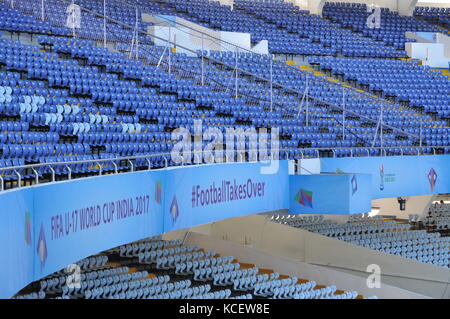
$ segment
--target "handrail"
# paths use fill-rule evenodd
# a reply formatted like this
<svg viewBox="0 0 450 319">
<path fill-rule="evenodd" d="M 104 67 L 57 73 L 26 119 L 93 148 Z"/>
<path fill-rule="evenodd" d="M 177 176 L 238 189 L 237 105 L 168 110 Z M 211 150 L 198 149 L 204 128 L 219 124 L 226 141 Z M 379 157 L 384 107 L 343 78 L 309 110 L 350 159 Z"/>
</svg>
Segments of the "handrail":
<svg viewBox="0 0 450 319">
<path fill-rule="evenodd" d="M 67 170 L 67 180 L 73 180 L 71 165 L 90 164 L 94 164 L 100 168 L 97 174 L 93 173 L 89 176 L 102 176 L 102 163 L 108 162 L 112 164 L 114 168 L 114 174 L 123 173 L 118 171 L 117 161 L 125 161 L 131 166 L 129 171 L 134 172 L 136 167 L 132 160 L 144 159 L 148 162 L 146 170 L 153 170 L 150 159 L 156 157 L 163 157 L 164 165 L 161 169 L 165 169 L 169 167 L 167 158 L 171 153 L 160 153 L 158 154 L 142 155 L 114 158 L 56 162 L 6 167 L 0 168 L 0 193 L 5 190 L 5 180 L 1 173 L 6 172 L 12 172 L 18 176 L 16 185 L 12 184 L 11 188 L 27 187 L 29 185 L 22 185 L 23 178 L 20 172 L 22 170 L 31 169 L 34 175 L 35 185 L 38 185 L 42 183 L 39 179 L 39 175 L 36 168 L 47 167 L 51 172 L 51 180 L 43 183 L 53 182 L 56 182 L 56 176 L 55 167 L 64 166 Z M 417 150 L 417 155 L 420 155 L 420 150 L 426 148 L 432 148 L 434 156 L 436 153 L 436 148 L 450 149 L 450 146 L 441 146 L 417 147 L 402 148 L 396 147 L 352 147 L 346 148 L 342 147 L 336 148 L 314 148 L 296 149 L 301 153 L 301 158 L 289 159 L 289 153 L 290 149 L 279 149 L 270 151 L 270 161 L 276 161 L 280 160 L 280 154 L 282 151 L 286 160 L 293 160 L 298 161 L 304 159 L 304 151 L 314 151 L 316 158 L 320 158 L 320 151 L 331 151 L 333 155 L 332 158 L 337 158 L 336 153 L 337 150 L 350 150 L 351 154 L 349 158 L 353 158 L 354 150 L 359 150 L 367 152 L 367 156 L 363 157 L 370 157 L 370 150 L 380 150 L 379 154 L 374 156 L 387 156 L 387 151 L 393 149 L 401 150 L 401 156 L 405 156 L 404 149 Z M 241 151 L 233 151 L 232 160 L 230 161 L 229 152 L 223 152 L 226 157 L 226 162 L 267 162 L 267 159 L 251 158 L 249 150 L 246 154 L 249 155 L 248 160 L 246 156 L 242 156 Z M 190 165 L 195 166 L 215 163 L 215 158 L 212 156 L 212 162 L 201 162 L 191 157 Z M 178 166 L 182 167 L 186 164 L 184 156 L 181 156 L 182 162 L 178 164 L 173 165 L 174 167 Z M 198 152 L 193 151 L 189 154 L 196 156 Z M 235 159 L 235 154 L 239 155 L 239 160 Z M 223 163 L 220 159 L 216 164 Z"/>
<path fill-rule="evenodd" d="M 118 165 L 114 162 L 123 161 L 127 161 L 129 164 L 132 160 L 147 159 L 158 157 L 164 157 L 165 161 L 168 162 L 166 156 L 171 156 L 171 153 L 159 153 L 157 154 L 140 155 L 123 157 L 100 159 L 83 160 L 75 161 L 50 162 L 46 163 L 32 164 L 17 166 L 4 167 L 0 168 L 0 173 L 6 171 L 12 171 L 22 169 L 34 169 L 44 167 L 49 167 L 70 165 L 91 164 L 97 164 L 109 162 L 115 167 Z M 386 155 L 386 150 L 400 149 L 403 153 L 397 156 L 409 156 L 404 154 L 404 149 L 409 149 L 418 150 L 428 148 L 433 148 L 433 155 L 436 155 L 436 148 L 450 149 L 450 146 L 413 146 L 411 147 L 333 147 L 301 148 L 297 149 L 304 159 L 304 152 L 308 150 L 313 151 L 318 155 L 318 151 L 331 151 L 334 155 L 336 151 L 343 150 L 349 150 L 353 153 L 353 150 L 360 150 L 366 152 L 369 150 L 382 150 Z M 287 156 L 292 149 L 278 149 L 270 152 L 272 153 L 283 152 Z M 196 156 L 201 152 L 197 152 L 191 151 L 190 154 Z M 234 161 L 237 162 L 243 162 L 244 158 L 240 155 L 241 161 Z M 240 154 L 240 151 L 231 151 L 236 154 Z M 228 157 L 227 162 L 232 162 Z M 195 159 L 191 163 L 196 164 Z M 201 162 L 198 164 L 210 164 Z M 181 162 L 179 165 L 173 165 L 176 166 L 181 166 Z M 223 150 L 224 154 L 228 152 Z M 425 156 L 429 154 L 424 154 Z"/>
</svg>

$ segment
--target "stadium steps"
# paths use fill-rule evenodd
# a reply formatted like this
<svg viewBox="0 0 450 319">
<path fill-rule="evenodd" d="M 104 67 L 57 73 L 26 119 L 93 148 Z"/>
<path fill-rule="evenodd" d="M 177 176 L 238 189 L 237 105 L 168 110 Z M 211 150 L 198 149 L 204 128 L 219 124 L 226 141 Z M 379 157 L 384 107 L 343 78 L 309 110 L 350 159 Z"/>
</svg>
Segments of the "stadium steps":
<svg viewBox="0 0 450 319">
<path fill-rule="evenodd" d="M 431 69 L 431 70 L 442 74 L 443 75 L 448 77 L 450 81 L 450 70 L 448 69 Z"/>
<path fill-rule="evenodd" d="M 446 26 L 431 18 L 427 18 L 419 15 L 414 15 L 414 18 L 420 20 L 425 21 L 429 23 L 437 26 L 439 30 L 441 30 L 444 32 L 449 32 L 450 30 L 450 26 Z"/>
<path fill-rule="evenodd" d="M 371 37 L 364 35 L 363 32 L 352 29 L 354 28 L 344 26 L 338 21 L 334 21 L 333 19 L 322 16 L 322 19 L 327 20 L 332 23 L 334 23 L 339 24 L 342 29 L 345 29 L 350 31 L 354 34 L 360 37 L 364 38 L 369 39 L 375 42 L 377 40 L 375 40 Z M 389 57 L 386 59 L 399 59 L 396 57 Z M 393 46 L 387 45 L 385 46 L 390 47 L 392 47 Z"/>
<path fill-rule="evenodd" d="M 250 16 L 257 20 L 264 22 L 266 24 L 272 25 L 278 29 L 284 30 L 287 31 L 287 29 L 286 27 L 276 25 L 276 23 L 272 21 L 268 20 L 270 19 L 260 17 L 255 14 L 248 12 L 244 9 L 240 8 L 234 8 L 234 10 L 238 11 L 245 15 Z M 290 33 L 298 34 L 298 32 L 294 31 L 288 31 Z M 319 44 L 323 46 L 323 45 L 320 41 Z M 306 38 L 310 39 L 312 38 L 308 37 Z"/>
<path fill-rule="evenodd" d="M 371 91 L 367 87 L 360 86 L 356 83 L 350 83 L 342 79 L 336 78 L 329 74 L 325 74 L 328 81 L 334 83 L 338 83 L 344 87 L 351 88 L 360 93 L 366 93 L 370 94 L 374 98 L 378 98 L 384 100 L 386 104 L 392 105 L 396 102 L 388 98 L 383 96 L 377 92 Z M 404 106 L 400 105 L 399 110 L 409 110 L 415 116 L 419 116 L 424 113 L 419 109 L 412 108 L 408 106 Z M 317 68 L 312 68 L 308 67 L 308 70 L 314 71 L 319 70 L 324 71 L 318 65 Z M 409 61 L 412 59 L 404 58 L 400 58 L 405 61 Z M 441 71 L 442 70 L 434 69 L 437 71 Z M 448 75 L 450 79 L 450 72 Z M 401 114 L 404 116 L 406 114 Z M 436 128 L 438 127 L 433 127 Z"/>
</svg>

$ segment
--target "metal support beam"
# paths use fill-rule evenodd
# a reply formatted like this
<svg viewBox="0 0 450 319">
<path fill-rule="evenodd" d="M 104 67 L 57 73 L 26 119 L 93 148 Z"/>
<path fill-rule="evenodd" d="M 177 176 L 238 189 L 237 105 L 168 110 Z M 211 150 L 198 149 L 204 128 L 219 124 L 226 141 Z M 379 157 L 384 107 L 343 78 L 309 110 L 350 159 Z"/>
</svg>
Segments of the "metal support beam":
<svg viewBox="0 0 450 319">
<path fill-rule="evenodd" d="M 71 180 L 72 178 L 72 170 L 69 165 L 66 165 L 66 167 L 68 171 L 68 179 Z"/>
<path fill-rule="evenodd" d="M 422 114 L 420 117 L 420 121 L 419 136 L 419 146 L 422 147 L 422 127 L 423 123 Z"/>
<path fill-rule="evenodd" d="M 345 139 L 345 90 L 343 86 L 343 101 L 342 105 L 343 107 L 343 111 L 342 128 L 342 137 L 344 141 Z"/>
<path fill-rule="evenodd" d="M 204 36 L 202 32 L 201 41 L 201 85 L 204 86 Z"/>
<path fill-rule="evenodd" d="M 114 168 L 114 171 L 116 175 L 118 173 L 118 169 L 117 164 L 113 161 L 111 162 Z"/>
<path fill-rule="evenodd" d="M 129 159 L 126 161 L 129 163 L 131 171 L 132 173 L 134 170 L 134 166 L 131 160 Z"/>
<path fill-rule="evenodd" d="M 52 178 L 52 182 L 55 182 L 55 171 L 52 166 L 49 166 L 49 168 L 51 172 Z"/>
<path fill-rule="evenodd" d="M 35 184 L 39 184 L 39 175 L 35 168 L 32 168 L 32 170 L 35 176 Z"/>
<path fill-rule="evenodd" d="M 74 39 L 76 37 L 75 26 L 75 15 L 76 14 L 72 13 L 72 35 Z M 75 4 L 74 0 L 72 0 L 72 8 L 74 8 Z"/>
<path fill-rule="evenodd" d="M 160 68 L 159 67 L 163 59 L 165 53 L 167 49 L 167 47 L 165 47 L 161 56 L 159 59 L 158 63 L 157 64 L 156 68 Z"/>
<path fill-rule="evenodd" d="M 303 105 L 305 101 L 306 99 L 307 101 L 308 92 L 308 88 L 305 88 L 305 90 L 302 96 L 302 97 L 299 108 L 297 115 L 297 119 L 300 116 L 301 112 L 303 109 Z"/>
<path fill-rule="evenodd" d="M 106 0 L 103 0 L 103 44 L 106 49 L 107 44 L 106 46 Z"/>
<path fill-rule="evenodd" d="M 44 3 L 45 5 L 44 1 L 46 0 L 41 0 L 41 20 L 44 21 L 45 19 L 45 12 Z"/>
<path fill-rule="evenodd" d="M 135 56 L 137 61 L 139 58 L 139 30 L 138 7 L 135 7 L 135 35 L 136 33 L 135 48 L 136 54 Z"/>
<path fill-rule="evenodd" d="M 306 126 L 308 126 L 309 116 L 309 101 L 308 97 L 309 87 L 309 73 L 307 73 L 306 78 L 306 87 L 305 91 L 306 105 L 305 122 Z"/>
<path fill-rule="evenodd" d="M 236 51 L 235 66 L 235 73 L 236 71 L 235 77 L 236 75 L 235 80 L 235 97 L 237 100 L 238 96 L 238 50 L 236 47 Z"/>
<path fill-rule="evenodd" d="M 270 62 L 270 112 L 274 111 L 273 110 L 273 57 L 274 59 L 273 55 L 271 55 Z"/>
<path fill-rule="evenodd" d="M 14 172 L 16 175 L 18 179 L 18 188 L 22 187 L 21 186 L 21 182 L 22 178 L 20 173 L 16 170 L 14 170 Z"/>
<path fill-rule="evenodd" d="M 383 105 L 381 104 L 380 121 L 380 145 L 382 149 L 383 147 Z"/>
<path fill-rule="evenodd" d="M 168 65 L 169 63 L 168 68 L 169 75 L 171 72 L 171 48 L 170 44 L 171 38 L 171 28 L 169 25 L 169 38 L 167 43 L 168 49 Z"/>
</svg>

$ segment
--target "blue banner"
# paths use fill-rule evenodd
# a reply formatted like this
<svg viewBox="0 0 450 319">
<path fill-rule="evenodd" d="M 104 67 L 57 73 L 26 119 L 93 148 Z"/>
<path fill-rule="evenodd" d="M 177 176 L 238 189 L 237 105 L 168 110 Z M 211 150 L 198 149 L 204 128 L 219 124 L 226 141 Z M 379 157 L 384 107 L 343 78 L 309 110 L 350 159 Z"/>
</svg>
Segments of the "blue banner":
<svg viewBox="0 0 450 319">
<path fill-rule="evenodd" d="M 286 195 L 289 191 L 288 166 L 287 161 L 280 161 L 279 169 L 276 174 L 261 174 L 260 170 L 263 165 L 259 163 L 222 164 L 219 168 L 215 165 L 187 167 L 182 169 L 175 169 L 169 170 L 167 176 L 164 230 L 166 232 L 191 226 L 204 224 L 227 218 L 288 208 L 289 202 Z"/>
<path fill-rule="evenodd" d="M 278 173 L 265 175 L 260 172 L 265 163 L 234 163 L 185 167 L 94 177 L 3 192 L 0 196 L 0 239 L 3 244 L 2 261 L 0 265 L 0 298 L 10 297 L 26 285 L 81 259 L 104 250 L 147 237 L 178 229 L 194 226 L 232 217 L 290 208 L 295 213 L 327 214 L 344 214 L 366 212 L 370 210 L 370 198 L 423 195 L 437 193 L 450 193 L 450 155 L 434 156 L 327 158 L 321 159 L 322 171 L 347 174 L 288 176 L 288 161 L 280 161 Z"/>
<path fill-rule="evenodd" d="M 10 191 L 1 195 L 0 216 L 0 240 L 2 244 L 2 248 L 0 264 L 0 297 L 4 298 L 12 296 L 19 290 L 34 280 L 33 271 L 34 249 L 35 247 L 33 238 L 34 234 L 33 209 L 33 192 L 31 188 L 18 191 Z"/>
<path fill-rule="evenodd" d="M 105 176 L 101 178 L 89 178 L 43 186 L 35 188 L 34 204 L 35 214 L 35 240 L 37 252 L 35 266 L 35 277 L 40 278 L 65 267 L 70 263 L 104 250 L 147 237 L 163 233 L 163 195 L 162 190 L 165 171 L 148 172 L 133 173 Z"/>
<path fill-rule="evenodd" d="M 289 204 L 287 196 L 289 186 L 287 161 L 281 161 L 279 171 L 274 174 L 260 174 L 262 163 L 239 163 L 215 165 L 194 166 L 87 178 L 53 184 L 48 184 L 6 192 L 0 195 L 0 224 L 1 229 L 0 238 L 5 247 L 0 265 L 0 298 L 8 298 L 28 284 L 93 254 L 127 243 L 174 230 L 211 222 L 226 218 L 287 208 Z"/>
<path fill-rule="evenodd" d="M 372 178 L 370 174 L 350 174 L 352 175 L 347 175 L 349 179 L 348 187 L 349 209 L 349 214 L 353 214 L 366 213 L 370 212 L 372 208 L 372 185 L 371 180 Z"/>
<path fill-rule="evenodd" d="M 426 156 L 400 156 L 378 157 L 336 158 L 321 158 L 321 172 L 346 173 L 355 173 L 370 174 L 372 177 L 372 195 L 373 199 L 403 196 L 414 196 L 431 194 L 450 193 L 450 155 L 428 155 Z"/>
<path fill-rule="evenodd" d="M 366 174 L 316 174 L 312 175 L 290 175 L 290 213 L 297 214 L 346 214 L 365 213 L 371 211 L 371 190 L 370 175 Z"/>
</svg>

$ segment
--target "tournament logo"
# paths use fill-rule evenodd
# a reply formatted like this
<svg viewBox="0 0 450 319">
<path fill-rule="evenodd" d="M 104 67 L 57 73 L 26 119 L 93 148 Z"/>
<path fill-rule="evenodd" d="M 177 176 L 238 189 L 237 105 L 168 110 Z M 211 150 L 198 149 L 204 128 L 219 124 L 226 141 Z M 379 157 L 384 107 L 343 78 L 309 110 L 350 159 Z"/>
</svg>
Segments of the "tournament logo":
<svg viewBox="0 0 450 319">
<path fill-rule="evenodd" d="M 380 184 L 379 188 L 381 192 L 382 191 L 385 189 L 385 184 L 388 183 L 395 183 L 396 181 L 396 174 L 394 173 L 389 172 L 385 172 L 385 169 L 383 164 L 379 166 L 380 182 Z"/>
<path fill-rule="evenodd" d="M 380 179 L 380 187 L 379 185 L 380 190 L 384 190 L 384 165 L 380 165 L 379 169 Z"/>
<path fill-rule="evenodd" d="M 351 178 L 352 194 L 353 196 L 356 192 L 358 187 L 357 186 L 357 179 L 356 175 L 353 175 L 352 180 Z"/>
<path fill-rule="evenodd" d="M 176 197 L 176 195 L 174 195 L 170 208 L 170 214 L 172 218 L 172 223 L 174 224 L 179 216 L 179 209 Z"/>
<path fill-rule="evenodd" d="M 38 254 L 41 265 L 41 271 L 44 266 L 48 255 L 48 254 L 45 235 L 43 224 L 41 224 L 38 242 L 37 243 L 37 254 Z"/>
<path fill-rule="evenodd" d="M 155 201 L 159 204 L 161 204 L 162 200 L 162 184 L 160 180 L 156 181 L 155 190 Z"/>
<path fill-rule="evenodd" d="M 25 241 L 28 246 L 31 245 L 31 221 L 30 214 L 31 213 L 27 212 L 25 214 Z"/>
<path fill-rule="evenodd" d="M 313 198 L 313 192 L 306 190 L 300 189 L 302 190 L 299 190 L 295 197 L 295 201 L 299 203 L 301 205 L 307 207 L 313 208 L 313 202 L 312 204 Z"/>
<path fill-rule="evenodd" d="M 437 174 L 435 170 L 432 168 L 431 168 L 427 176 L 429 181 L 430 185 L 431 192 L 434 192 L 435 187 L 437 178 Z"/>
</svg>

